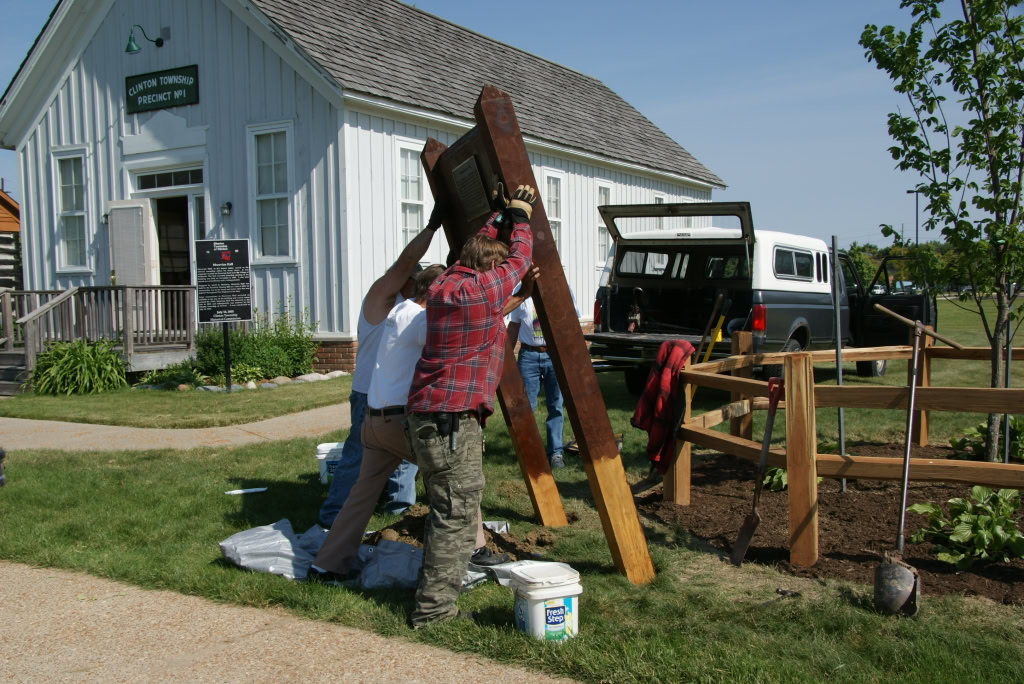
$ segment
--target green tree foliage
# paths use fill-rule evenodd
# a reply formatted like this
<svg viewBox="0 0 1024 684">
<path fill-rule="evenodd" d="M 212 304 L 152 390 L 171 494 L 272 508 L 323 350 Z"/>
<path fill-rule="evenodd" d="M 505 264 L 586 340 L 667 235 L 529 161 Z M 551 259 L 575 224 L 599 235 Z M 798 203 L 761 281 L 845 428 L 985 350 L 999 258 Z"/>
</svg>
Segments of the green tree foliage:
<svg viewBox="0 0 1024 684">
<path fill-rule="evenodd" d="M 902 0 L 900 7 L 910 10 L 912 21 L 909 31 L 866 25 L 860 40 L 867 58 L 890 76 L 895 91 L 907 99 L 909 111 L 888 114 L 888 130 L 895 143 L 890 149 L 899 169 L 917 174 L 916 188 L 926 205 L 925 230 L 939 230 L 951 248 L 944 259 L 929 251 L 915 266 L 914 282 L 965 281 L 970 287 L 960 297 L 975 304 L 992 347 L 990 387 L 1002 387 L 1004 380 L 1002 350 L 1021 309 L 1012 310 L 1018 293 L 1009 293 L 1009 283 L 1019 281 L 1024 265 L 1024 243 L 1020 223 L 1022 175 L 1024 168 L 1024 20 L 1019 9 L 1023 0 L 961 0 L 957 5 L 960 15 L 947 21 L 940 14 L 941 0 Z M 1000 417 L 994 413 L 987 420 L 988 459 L 997 460 L 996 446 Z M 883 226 L 883 233 L 914 254 L 921 249 L 904 243 L 891 226 Z M 962 109 L 964 123 L 956 126 L 948 121 L 945 109 Z M 983 299 L 993 294 L 997 308 L 994 318 L 983 309 Z M 955 105 L 947 105 L 947 94 L 955 98 Z"/>
<path fill-rule="evenodd" d="M 877 249 L 873 244 L 860 245 L 855 240 L 846 251 L 852 262 L 856 268 L 865 286 L 869 286 L 875 275 L 878 266 Z"/>
</svg>

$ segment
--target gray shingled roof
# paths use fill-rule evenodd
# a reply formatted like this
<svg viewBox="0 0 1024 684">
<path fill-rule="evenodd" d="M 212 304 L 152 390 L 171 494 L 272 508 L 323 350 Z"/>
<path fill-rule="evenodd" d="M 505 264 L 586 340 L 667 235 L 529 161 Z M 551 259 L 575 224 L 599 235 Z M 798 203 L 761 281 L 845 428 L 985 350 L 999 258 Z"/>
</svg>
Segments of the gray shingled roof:
<svg viewBox="0 0 1024 684">
<path fill-rule="evenodd" d="M 252 0 L 345 89 L 471 120 L 473 106 L 485 82 L 510 93 L 523 134 L 599 155 L 681 175 L 721 187 L 724 182 L 624 100 L 598 80 L 481 35 L 395 0 Z"/>
</svg>

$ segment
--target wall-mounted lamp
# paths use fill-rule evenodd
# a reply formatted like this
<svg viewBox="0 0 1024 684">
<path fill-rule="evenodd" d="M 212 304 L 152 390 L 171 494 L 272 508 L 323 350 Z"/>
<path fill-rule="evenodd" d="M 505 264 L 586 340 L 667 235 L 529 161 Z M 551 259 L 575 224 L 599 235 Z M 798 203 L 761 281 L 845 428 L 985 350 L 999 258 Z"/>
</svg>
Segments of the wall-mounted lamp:
<svg viewBox="0 0 1024 684">
<path fill-rule="evenodd" d="M 125 50 L 126 54 L 136 54 L 142 50 L 134 38 L 134 28 L 138 27 L 145 39 L 155 44 L 157 48 L 162 47 L 164 40 L 161 36 L 154 39 L 149 38 L 142 27 L 136 24 L 131 28 L 129 40 Z"/>
<path fill-rule="evenodd" d="M 108 213 L 104 213 L 101 217 L 101 224 L 106 225 L 108 224 Z"/>
<path fill-rule="evenodd" d="M 232 202 L 226 202 L 221 205 L 220 210 L 221 215 L 226 216 L 230 216 L 232 209 Z"/>
</svg>

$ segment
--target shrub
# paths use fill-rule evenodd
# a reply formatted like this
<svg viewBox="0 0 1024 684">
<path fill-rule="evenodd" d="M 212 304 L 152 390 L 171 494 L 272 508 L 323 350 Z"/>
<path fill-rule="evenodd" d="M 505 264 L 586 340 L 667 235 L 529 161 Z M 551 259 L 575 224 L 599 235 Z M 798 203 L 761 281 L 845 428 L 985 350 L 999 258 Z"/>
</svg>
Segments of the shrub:
<svg viewBox="0 0 1024 684">
<path fill-rule="evenodd" d="M 950 516 L 946 517 L 941 507 L 934 503 L 913 504 L 906 510 L 928 516 L 928 527 L 920 530 L 910 537 L 911 543 L 934 542 L 933 551 L 939 560 L 966 570 L 979 559 L 1007 562 L 1013 556 L 1024 556 L 1024 538 L 1017 526 L 1016 514 L 1020 505 L 1019 490 L 1002 489 L 997 492 L 982 486 L 973 486 L 970 499 L 955 498 L 948 501 Z"/>
<path fill-rule="evenodd" d="M 236 329 L 229 331 L 229 345 L 233 369 L 238 364 L 260 366 L 268 377 L 283 375 L 291 377 L 308 373 L 312 370 L 318 343 L 313 340 L 314 325 L 305 323 L 305 316 L 293 318 L 283 308 L 277 318 L 271 323 L 267 314 L 256 313 L 254 317 L 254 329 L 248 332 Z M 199 333 L 196 340 L 197 352 L 196 365 L 200 372 L 207 375 L 223 374 L 224 368 L 223 332 L 215 328 L 207 328 Z"/>
<path fill-rule="evenodd" d="M 262 369 L 265 378 L 271 378 L 279 376 L 291 377 L 302 373 L 293 373 L 293 363 L 286 350 L 274 344 L 255 342 L 247 355 L 248 361 Z M 232 374 L 234 377 L 235 371 L 233 366 Z"/>
<path fill-rule="evenodd" d="M 35 393 L 53 395 L 90 394 L 128 387 L 125 366 L 119 352 L 113 350 L 113 341 L 101 340 L 91 344 L 83 339 L 70 342 L 61 342 L 52 345 L 39 355 L 31 375 L 31 385 Z"/>
<path fill-rule="evenodd" d="M 231 369 L 231 378 L 232 384 L 243 384 L 252 381 L 257 381 L 262 379 L 266 376 L 264 372 L 260 367 L 246 363 L 232 364 Z M 225 377 L 223 372 L 210 376 L 211 383 L 217 385 L 225 385 Z"/>
<path fill-rule="evenodd" d="M 978 426 L 966 429 L 960 438 L 951 438 L 950 443 L 954 453 L 952 458 L 967 460 L 986 461 L 986 435 L 987 427 L 985 423 L 978 424 Z M 1010 459 L 1015 460 L 1024 460 L 1024 418 L 1011 415 L 1009 419 L 1010 425 Z M 996 452 L 1001 458 L 1004 451 L 1004 430 L 1000 425 L 999 436 L 999 444 Z"/>
<path fill-rule="evenodd" d="M 149 371 L 142 376 L 138 384 L 143 385 L 171 385 L 176 386 L 184 384 L 188 384 L 194 387 L 203 384 L 203 375 L 195 368 L 193 359 L 187 360 L 171 365 L 166 368 Z"/>
</svg>

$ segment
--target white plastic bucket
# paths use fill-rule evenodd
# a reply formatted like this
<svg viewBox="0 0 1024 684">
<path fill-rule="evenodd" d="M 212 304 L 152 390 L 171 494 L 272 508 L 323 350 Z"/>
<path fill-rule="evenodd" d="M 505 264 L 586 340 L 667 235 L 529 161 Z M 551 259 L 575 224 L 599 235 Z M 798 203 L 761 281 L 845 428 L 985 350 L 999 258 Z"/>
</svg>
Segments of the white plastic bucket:
<svg viewBox="0 0 1024 684">
<path fill-rule="evenodd" d="M 578 634 L 578 598 L 583 589 L 579 582 L 579 573 L 565 563 L 539 563 L 511 570 L 510 574 L 515 593 L 514 615 L 516 628 L 539 639 L 549 641 L 563 641 Z"/>
<path fill-rule="evenodd" d="M 337 442 L 335 443 L 323 443 L 318 445 L 316 455 L 318 463 L 320 478 L 322 484 L 328 484 L 333 476 L 334 471 L 341 459 L 342 455 L 343 442 Z"/>
</svg>

